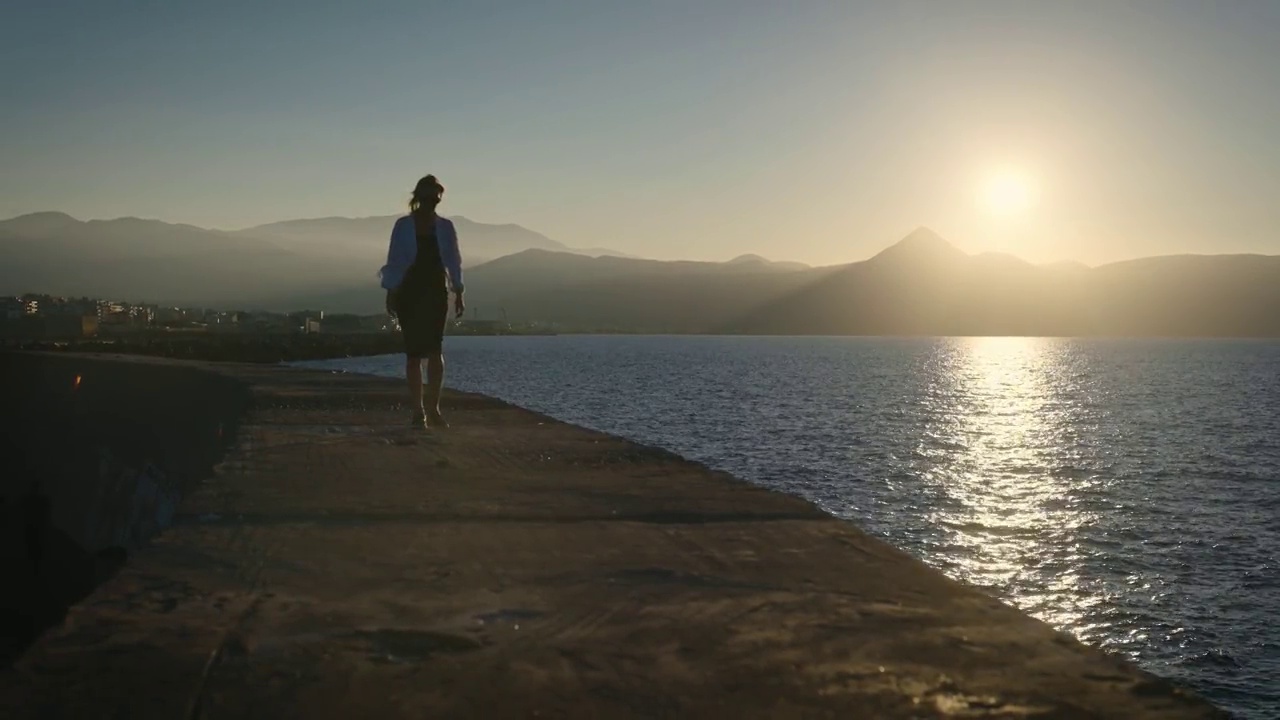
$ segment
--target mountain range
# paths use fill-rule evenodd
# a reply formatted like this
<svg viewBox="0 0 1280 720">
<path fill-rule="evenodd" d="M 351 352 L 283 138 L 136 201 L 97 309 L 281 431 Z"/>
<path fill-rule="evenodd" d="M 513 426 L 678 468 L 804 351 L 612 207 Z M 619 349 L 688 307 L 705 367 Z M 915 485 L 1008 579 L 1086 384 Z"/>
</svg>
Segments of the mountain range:
<svg viewBox="0 0 1280 720">
<path fill-rule="evenodd" d="M 292 220 L 262 225 L 230 233 L 236 237 L 268 241 L 281 248 L 305 254 L 349 259 L 358 262 L 368 262 L 371 257 L 377 259 L 385 256 L 390 230 L 399 215 L 359 218 L 336 217 Z M 462 216 L 452 216 L 452 220 L 461 238 L 466 238 L 465 265 L 476 265 L 530 248 L 592 256 L 630 257 L 623 253 L 603 248 L 575 249 L 517 224 L 491 224 L 476 222 Z"/>
<path fill-rule="evenodd" d="M 136 218 L 82 221 L 60 212 L 40 212 L 0 221 L 0 293 L 42 292 L 60 295 L 82 295 L 190 306 L 279 308 L 293 305 L 296 298 L 321 295 L 336 288 L 372 288 L 377 295 L 376 271 L 384 263 L 389 233 L 397 216 L 292 220 L 231 232 Z M 464 242 L 464 265 L 474 266 L 499 257 L 532 248 L 591 256 L 627 256 L 609 249 L 575 249 L 515 224 L 486 224 L 454 216 L 453 220 Z"/>
<path fill-rule="evenodd" d="M 1151 257 L 1091 267 L 1072 263 L 1035 265 L 1007 254 L 965 254 L 928 229 L 922 228 L 867 261 L 847 265 L 785 296 L 759 303 L 716 330 L 723 332 L 771 334 L 892 335 L 1185 336 L 1280 336 L 1280 256 L 1248 255 L 1186 255 Z"/>
<path fill-rule="evenodd" d="M 800 289 L 831 270 L 752 257 L 723 262 L 664 261 L 611 257 L 591 257 L 531 248 L 472 268 L 466 272 L 467 302 L 474 317 L 554 324 L 568 331 L 671 332 L 701 332 L 734 319 L 735 314 L 759 299 Z M 377 312 L 384 303 L 381 294 L 371 294 L 365 285 L 297 299 L 306 307 L 344 307 L 357 312 Z"/>
<path fill-rule="evenodd" d="M 468 303 L 475 318 L 547 323 L 566 331 L 849 335 L 1280 336 L 1280 256 L 1237 255 L 1153 257 L 1093 267 L 1072 263 L 1036 265 L 1007 254 L 968 254 L 922 227 L 867 261 L 820 268 L 744 255 L 727 262 L 666 262 L 628 257 L 607 250 L 579 251 L 518 225 L 490 225 L 455 217 L 467 267 Z M 379 312 L 383 301 L 375 279 L 393 218 L 295 220 L 228 232 L 136 219 L 82 222 L 61 213 L 38 213 L 0 222 L 0 293 L 43 292 L 177 304 L 256 309 L 323 309 L 333 312 Z"/>
</svg>

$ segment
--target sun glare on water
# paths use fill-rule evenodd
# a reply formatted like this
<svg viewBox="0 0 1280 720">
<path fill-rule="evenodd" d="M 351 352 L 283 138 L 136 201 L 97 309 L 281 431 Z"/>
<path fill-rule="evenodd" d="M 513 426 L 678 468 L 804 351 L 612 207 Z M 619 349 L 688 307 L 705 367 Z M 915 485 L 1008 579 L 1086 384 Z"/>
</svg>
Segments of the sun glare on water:
<svg viewBox="0 0 1280 720">
<path fill-rule="evenodd" d="M 993 214 L 1003 216 L 1011 216 L 1025 213 L 1035 204 L 1036 196 L 1034 181 L 1026 173 L 1014 168 L 1004 168 L 988 174 L 982 181 L 979 194 L 979 199 L 984 208 Z"/>
</svg>

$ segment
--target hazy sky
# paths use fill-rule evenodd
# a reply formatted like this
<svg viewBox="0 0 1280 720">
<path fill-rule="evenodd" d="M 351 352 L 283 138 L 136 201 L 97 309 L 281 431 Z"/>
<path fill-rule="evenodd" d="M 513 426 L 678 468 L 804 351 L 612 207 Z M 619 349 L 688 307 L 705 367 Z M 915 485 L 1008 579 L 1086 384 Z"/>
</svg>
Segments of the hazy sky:
<svg viewBox="0 0 1280 720">
<path fill-rule="evenodd" d="M 1090 262 L 1169 252 L 1280 252 L 1280 3 L 1275 0 L 1010 0 L 767 2 L 750 0 L 429 2 L 9 0 L 0 32 L 0 217 L 54 208 L 86 219 L 134 215 L 229 229 L 295 217 L 389 214 L 400 210 L 416 177 L 434 171 L 448 187 L 444 211 L 488 222 L 517 222 L 577 246 L 606 246 L 657 258 L 724 259 L 745 252 L 822 264 L 861 259 L 923 223 L 970 251 L 1008 250 L 1034 260 L 1075 259 Z M 996 198 L 1001 213 L 978 200 L 994 173 L 1013 173 Z"/>
</svg>

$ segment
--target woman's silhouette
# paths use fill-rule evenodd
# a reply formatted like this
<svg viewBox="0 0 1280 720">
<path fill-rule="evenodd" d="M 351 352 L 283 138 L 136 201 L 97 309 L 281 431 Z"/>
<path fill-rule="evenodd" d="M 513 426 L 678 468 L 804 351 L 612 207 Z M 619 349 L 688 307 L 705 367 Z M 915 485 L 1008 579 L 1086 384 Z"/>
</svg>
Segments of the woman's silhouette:
<svg viewBox="0 0 1280 720">
<path fill-rule="evenodd" d="M 413 410 L 411 422 L 415 427 L 447 427 L 439 406 L 444 370 L 442 343 L 449 310 L 449 290 L 453 292 L 456 317 L 461 317 L 465 311 L 463 278 L 456 229 L 451 221 L 435 214 L 445 189 L 433 175 L 427 175 L 417 183 L 409 204 L 410 213 L 396 221 L 391 234 L 386 265 L 380 271 L 381 285 L 386 291 L 386 311 L 398 318 L 404 341 L 410 405 Z M 424 394 L 422 367 L 424 359 L 427 365 L 427 380 Z"/>
</svg>

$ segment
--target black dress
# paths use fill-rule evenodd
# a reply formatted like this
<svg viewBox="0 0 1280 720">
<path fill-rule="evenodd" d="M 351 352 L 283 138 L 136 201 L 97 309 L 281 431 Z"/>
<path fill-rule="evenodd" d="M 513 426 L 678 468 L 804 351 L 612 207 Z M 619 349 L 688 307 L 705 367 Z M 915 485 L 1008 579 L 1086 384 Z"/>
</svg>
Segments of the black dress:
<svg viewBox="0 0 1280 720">
<path fill-rule="evenodd" d="M 448 311 L 448 294 L 445 269 L 441 260 L 436 236 L 434 219 L 421 223 L 414 217 L 417 247 L 415 261 L 409 268 L 397 293 L 397 310 L 407 356 L 420 357 L 441 352 Z"/>
</svg>

